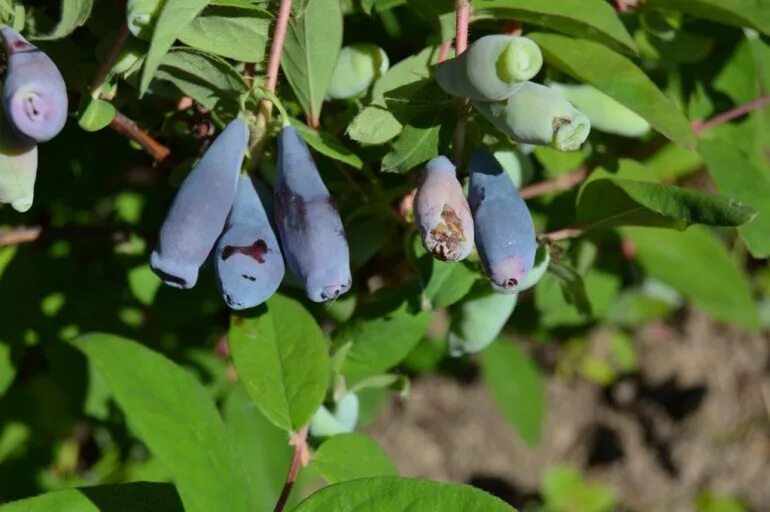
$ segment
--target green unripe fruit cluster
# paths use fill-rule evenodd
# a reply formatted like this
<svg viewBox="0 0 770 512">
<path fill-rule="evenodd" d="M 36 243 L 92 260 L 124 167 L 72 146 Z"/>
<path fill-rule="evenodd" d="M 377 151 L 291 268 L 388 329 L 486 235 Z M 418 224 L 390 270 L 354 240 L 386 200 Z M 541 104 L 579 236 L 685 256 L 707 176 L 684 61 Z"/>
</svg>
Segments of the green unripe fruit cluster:
<svg viewBox="0 0 770 512">
<path fill-rule="evenodd" d="M 380 48 L 374 44 L 362 43 L 346 46 L 341 50 L 334 68 L 330 85 L 326 96 L 331 99 L 346 99 L 355 97 L 364 92 L 371 86 L 373 82 L 385 73 L 389 68 L 389 60 L 387 54 Z"/>
<path fill-rule="evenodd" d="M 540 49 L 533 41 L 524 37 L 501 35 L 484 36 L 472 44 L 467 51 L 438 65 L 436 76 L 439 85 L 450 94 L 479 101 L 497 101 L 505 99 L 511 95 L 520 84 L 534 77 L 542 67 L 543 59 Z"/>
</svg>

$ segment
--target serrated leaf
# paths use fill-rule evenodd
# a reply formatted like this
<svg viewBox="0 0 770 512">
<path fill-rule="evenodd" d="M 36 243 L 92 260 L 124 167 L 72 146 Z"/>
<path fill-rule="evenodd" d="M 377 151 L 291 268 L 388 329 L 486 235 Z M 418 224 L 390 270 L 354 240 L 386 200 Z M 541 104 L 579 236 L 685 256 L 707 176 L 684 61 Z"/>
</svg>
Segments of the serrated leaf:
<svg viewBox="0 0 770 512">
<path fill-rule="evenodd" d="M 647 120 L 652 127 L 668 138 L 689 149 L 695 149 L 696 139 L 689 122 L 683 113 L 664 95 L 647 75 L 629 59 L 598 43 L 591 41 L 571 38 L 555 34 L 531 33 L 527 35 L 541 47 L 545 60 L 557 68 L 578 80 L 592 85 L 621 103 Z"/>
<path fill-rule="evenodd" d="M 156 79 L 169 81 L 183 92 L 208 109 L 213 109 L 226 103 L 231 108 L 237 108 L 237 99 L 239 95 L 246 91 L 246 86 L 241 77 L 228 63 L 220 59 L 194 51 L 180 49 L 169 52 L 163 59 L 156 75 Z"/>
<path fill-rule="evenodd" d="M 718 320 L 733 323 L 748 329 L 756 329 L 758 322 L 757 309 L 752 296 L 751 286 L 745 273 L 719 239 L 706 227 L 694 226 L 683 232 L 663 229 L 643 228 L 623 228 L 622 233 L 634 243 L 638 261 L 648 275 L 667 284 Z"/>
<path fill-rule="evenodd" d="M 760 0 L 646 0 L 647 5 L 665 8 L 669 10 L 677 10 L 688 13 L 693 16 L 718 22 L 743 27 L 751 27 L 770 36 L 770 11 L 765 3 Z"/>
<path fill-rule="evenodd" d="M 164 57 L 175 41 L 184 30 L 187 25 L 208 5 L 210 0 L 166 0 L 156 22 L 153 32 L 149 50 L 145 59 L 140 81 L 140 96 L 146 92 Z"/>
<path fill-rule="evenodd" d="M 700 152 L 704 157 L 709 172 L 715 181 L 720 191 L 756 209 L 758 213 L 754 219 L 737 228 L 752 255 L 756 258 L 767 258 L 770 254 L 770 191 L 770 180 L 765 173 L 758 169 L 731 145 L 721 140 L 702 140 L 700 144 Z"/>
<path fill-rule="evenodd" d="M 172 484 L 163 483 L 136 482 L 116 485 L 106 485 L 60 490 L 0 506 L 0 512 L 48 512 L 55 511 L 78 512 L 153 512 L 161 510 L 165 512 L 184 512 L 178 493 Z"/>
<path fill-rule="evenodd" d="M 420 310 L 412 303 L 418 298 L 419 290 L 413 283 L 398 289 L 386 289 L 374 295 L 358 307 L 352 321 L 342 326 L 335 335 L 335 345 L 341 346 L 347 343 L 352 343 L 342 367 L 342 373 L 357 379 L 384 372 L 404 359 L 419 341 L 427 330 L 431 317 L 429 313 Z"/>
<path fill-rule="evenodd" d="M 293 512 L 357 512 L 362 511 L 415 512 L 516 512 L 512 508 L 499 499 L 476 488 L 463 485 L 442 483 L 397 477 L 373 477 L 348 481 L 328 486 L 315 493 L 301 503 Z"/>
<path fill-rule="evenodd" d="M 189 373 L 161 355 L 135 342 L 109 334 L 96 333 L 80 337 L 73 344 L 86 355 L 89 361 L 106 379 L 115 399 L 127 417 L 134 430 L 157 458 L 172 472 L 177 489 L 188 512 L 205 512 L 225 507 L 229 510 L 244 512 L 255 510 L 254 501 L 243 472 L 237 448 L 206 389 Z"/>
<path fill-rule="evenodd" d="M 233 7 L 211 7 L 190 22 L 179 35 L 179 39 L 184 43 L 199 50 L 244 62 L 260 62 L 264 60 L 270 22 L 269 16 L 260 10 L 250 10 Z"/>
<path fill-rule="evenodd" d="M 229 344 L 236 369 L 250 396 L 266 417 L 278 427 L 288 431 L 297 430 L 307 424 L 322 402 L 325 395 L 329 377 L 329 360 L 326 342 L 320 329 L 313 318 L 298 302 L 279 295 L 275 295 L 250 316 L 234 316 L 229 333 Z"/>
<path fill-rule="evenodd" d="M 110 102 L 97 98 L 93 98 L 89 100 L 85 109 L 80 115 L 78 122 L 79 126 L 84 130 L 90 132 L 94 132 L 102 129 L 108 126 L 116 116 L 116 109 Z"/>
<path fill-rule="evenodd" d="M 588 182 L 581 191 L 577 203 L 577 221 L 585 230 L 607 228 L 627 225 L 669 227 L 679 229 L 683 229 L 692 224 L 701 224 L 717 226 L 739 226 L 751 220 L 757 214 L 754 210 L 737 202 L 736 200 L 674 186 L 635 180 L 602 178 Z"/>
<path fill-rule="evenodd" d="M 294 118 L 290 119 L 291 124 L 300 134 L 307 143 L 317 151 L 329 157 L 347 164 L 357 169 L 362 169 L 363 163 L 360 157 L 351 151 L 329 133 L 315 130 Z"/>
<path fill-rule="evenodd" d="M 312 121 L 314 126 L 318 124 L 321 108 L 329 86 L 335 64 L 342 45 L 342 13 L 339 0 L 308 0 L 290 21 L 286 37 L 281 66 L 304 111 Z"/>
<path fill-rule="evenodd" d="M 632 54 L 636 54 L 636 47 L 630 35 L 610 4 L 602 0 L 475 0 L 473 6 L 477 16 L 483 16 L 482 10 L 491 9 L 495 18 L 510 18 L 559 31 L 578 37 L 587 37 Z"/>
<path fill-rule="evenodd" d="M 508 340 L 498 340 L 481 353 L 481 369 L 485 384 L 504 416 L 528 445 L 536 446 L 540 439 L 546 413 L 545 387 L 539 370 L 531 358 L 514 343 Z"/>
<path fill-rule="evenodd" d="M 376 442 L 369 436 L 359 433 L 349 433 L 334 436 L 323 442 L 313 456 L 312 463 L 315 468 L 328 483 L 332 484 L 353 479 L 380 476 L 397 475 L 398 471 L 394 463 Z"/>
<path fill-rule="evenodd" d="M 61 16 L 59 21 L 51 33 L 46 35 L 37 35 L 32 39 L 39 40 L 52 40 L 64 38 L 86 22 L 91 13 L 93 5 L 93 0 L 61 0 Z"/>
</svg>

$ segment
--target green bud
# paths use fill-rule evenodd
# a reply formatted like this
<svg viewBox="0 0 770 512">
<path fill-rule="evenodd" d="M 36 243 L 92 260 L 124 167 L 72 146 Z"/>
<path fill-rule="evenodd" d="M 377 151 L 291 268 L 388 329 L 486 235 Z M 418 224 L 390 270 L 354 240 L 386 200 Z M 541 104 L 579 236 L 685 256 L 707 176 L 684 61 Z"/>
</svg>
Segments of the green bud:
<svg viewBox="0 0 770 512">
<path fill-rule="evenodd" d="M 501 131 L 520 143 L 550 146 L 561 151 L 573 151 L 579 149 L 590 133 L 591 124 L 588 118 L 555 91 L 545 86 L 531 82 L 523 82 L 506 101 L 492 102 L 473 101 L 474 108 Z"/>
<path fill-rule="evenodd" d="M 127 24 L 131 33 L 138 38 L 149 41 L 152 37 L 153 30 L 158 17 L 165 3 L 165 0 L 128 0 L 126 6 Z"/>
<path fill-rule="evenodd" d="M 611 97 L 590 85 L 570 85 L 553 83 L 549 86 L 559 93 L 580 110 L 588 117 L 593 127 L 601 131 L 628 137 L 639 137 L 645 135 L 650 129 L 650 124 L 642 117 Z"/>
<path fill-rule="evenodd" d="M 541 69 L 543 62 L 542 54 L 536 43 L 524 37 L 501 35 L 493 35 L 484 37 L 471 44 L 467 51 L 456 57 L 438 65 L 436 76 L 439 85 L 450 94 L 479 101 L 497 101 L 506 99 L 517 89 L 520 84 L 534 77 Z"/>
<path fill-rule="evenodd" d="M 387 54 L 380 48 L 373 44 L 364 43 L 347 46 L 341 50 L 334 68 L 330 85 L 326 96 L 331 99 L 346 99 L 354 97 L 366 91 L 374 81 L 384 74 L 389 69 L 389 60 Z"/>
</svg>

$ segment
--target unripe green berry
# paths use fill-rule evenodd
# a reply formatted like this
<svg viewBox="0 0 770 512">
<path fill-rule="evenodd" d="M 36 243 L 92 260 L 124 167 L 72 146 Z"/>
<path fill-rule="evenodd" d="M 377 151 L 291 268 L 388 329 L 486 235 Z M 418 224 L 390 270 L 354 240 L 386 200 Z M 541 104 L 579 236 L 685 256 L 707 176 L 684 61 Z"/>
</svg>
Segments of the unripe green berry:
<svg viewBox="0 0 770 512">
<path fill-rule="evenodd" d="M 383 75 L 389 69 L 389 60 L 387 54 L 376 45 L 367 43 L 348 45 L 341 50 L 334 68 L 331 81 L 327 95 L 329 99 L 346 99 L 354 97 L 366 91 L 376 79 Z"/>
<path fill-rule="evenodd" d="M 517 89 L 520 84 L 534 77 L 542 67 L 543 59 L 540 49 L 532 40 L 522 37 L 503 35 L 493 35 L 484 37 L 471 44 L 467 51 L 456 57 L 438 65 L 436 76 L 439 85 L 450 94 L 479 101 L 497 101 L 506 99 Z"/>
<path fill-rule="evenodd" d="M 573 151 L 579 149 L 590 133 L 591 124 L 589 119 L 555 91 L 545 86 L 531 82 L 524 82 L 506 101 L 494 102 L 473 101 L 475 108 L 501 131 L 520 143 L 550 146 L 561 151 Z"/>
</svg>

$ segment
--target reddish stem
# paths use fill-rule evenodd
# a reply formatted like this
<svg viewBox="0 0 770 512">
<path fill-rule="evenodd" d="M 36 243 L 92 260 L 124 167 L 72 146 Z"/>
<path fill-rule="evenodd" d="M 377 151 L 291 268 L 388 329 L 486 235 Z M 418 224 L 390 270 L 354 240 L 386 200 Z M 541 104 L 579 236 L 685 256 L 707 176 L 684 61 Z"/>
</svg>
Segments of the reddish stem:
<svg viewBox="0 0 770 512">
<path fill-rule="evenodd" d="M 276 88 L 279 69 L 288 26 L 288 23 L 291 12 L 292 0 L 281 0 L 280 3 L 278 16 L 274 30 L 273 39 L 269 56 L 265 85 L 265 89 L 273 93 Z M 272 103 L 263 99 L 260 110 L 262 115 L 268 120 L 272 109 Z"/>
<path fill-rule="evenodd" d="M 169 156 L 170 150 L 141 129 L 134 121 L 117 111 L 115 117 L 110 124 L 111 128 L 119 133 L 140 144 L 144 150 L 152 156 L 157 161 L 162 162 Z"/>
<path fill-rule="evenodd" d="M 437 63 L 441 63 L 447 58 L 449 51 L 452 46 L 452 41 L 451 39 L 442 43 L 439 49 L 438 57 L 437 59 Z"/>
<path fill-rule="evenodd" d="M 770 95 L 766 95 L 760 97 L 753 101 L 725 112 L 705 121 L 693 121 L 692 126 L 696 136 L 700 137 L 702 133 L 721 124 L 728 122 L 747 114 L 755 110 L 760 109 L 770 104 Z"/>
<path fill-rule="evenodd" d="M 456 41 L 455 46 L 457 56 L 466 50 L 468 41 L 468 30 L 471 6 L 469 0 L 456 0 Z"/>
<path fill-rule="evenodd" d="M 580 183 L 584 180 L 588 173 L 587 168 L 580 168 L 570 173 L 557 177 L 555 179 L 541 182 L 525 187 L 520 190 L 520 194 L 523 199 L 530 199 L 544 195 L 553 192 L 568 190 Z"/>
<path fill-rule="evenodd" d="M 559 230 L 549 233 L 542 235 L 543 238 L 546 238 L 552 241 L 556 241 L 576 237 L 582 235 L 582 230 L 578 228 L 564 228 L 566 229 Z"/>
<path fill-rule="evenodd" d="M 34 241 L 38 239 L 42 232 L 42 228 L 39 226 L 34 226 L 30 227 L 21 227 L 10 230 L 0 232 L 0 247 L 5 246 L 11 246 Z"/>
<path fill-rule="evenodd" d="M 278 501 L 273 512 L 281 512 L 285 506 L 293 486 L 297 478 L 299 471 L 303 465 L 306 465 L 308 461 L 308 448 L 306 443 L 308 431 L 308 427 L 303 427 L 289 443 L 294 445 L 295 449 L 288 474 Z"/>
</svg>

